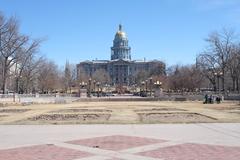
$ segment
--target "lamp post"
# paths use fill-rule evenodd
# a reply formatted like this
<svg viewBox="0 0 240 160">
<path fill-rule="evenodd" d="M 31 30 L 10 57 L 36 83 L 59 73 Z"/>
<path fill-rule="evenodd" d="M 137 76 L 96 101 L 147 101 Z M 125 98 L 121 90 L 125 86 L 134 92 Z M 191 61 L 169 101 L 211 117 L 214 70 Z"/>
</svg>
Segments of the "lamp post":
<svg viewBox="0 0 240 160">
<path fill-rule="evenodd" d="M 161 92 L 162 92 L 161 89 L 162 82 L 158 81 L 157 81 L 153 84 L 156 86 L 155 95 L 153 96 L 157 97 L 160 96 Z"/>
<path fill-rule="evenodd" d="M 219 96 L 220 94 L 220 80 L 219 82 L 220 77 L 224 74 L 221 72 L 216 72 L 213 74 L 217 77 L 217 81 L 218 91 Z"/>
<path fill-rule="evenodd" d="M 89 78 L 88 83 L 88 97 L 91 97 L 91 80 L 92 82 L 91 78 Z"/>
<path fill-rule="evenodd" d="M 16 78 L 16 88 L 14 92 L 13 98 L 13 102 L 17 101 L 16 100 L 16 95 L 17 93 L 15 92 L 18 92 L 18 78 Z"/>
<path fill-rule="evenodd" d="M 148 80 L 146 78 L 145 82 L 146 92 L 147 94 L 148 88 Z"/>
<path fill-rule="evenodd" d="M 79 91 L 79 95 L 81 98 L 81 91 L 82 93 L 81 89 L 85 89 L 84 88 L 87 84 L 83 81 L 79 83 L 80 88 Z"/>
<path fill-rule="evenodd" d="M 148 80 L 145 80 L 145 88 L 146 86 L 145 91 L 147 97 L 148 89 Z"/>
<path fill-rule="evenodd" d="M 98 82 L 96 83 L 97 87 L 97 95 L 99 98 L 99 92 L 100 86 L 100 82 Z"/>
<path fill-rule="evenodd" d="M 133 84 L 133 92 L 137 92 L 137 85 L 135 84 Z"/>
<path fill-rule="evenodd" d="M 109 86 L 111 85 L 107 84 L 106 83 L 105 88 L 106 96 L 109 92 Z"/>
<path fill-rule="evenodd" d="M 162 83 L 163 82 L 157 81 L 153 84 L 157 86 L 157 87 L 161 87 Z"/>
<path fill-rule="evenodd" d="M 145 81 L 142 81 L 141 83 L 141 87 L 140 96 L 143 96 L 144 90 Z"/>
<path fill-rule="evenodd" d="M 153 80 L 151 76 L 149 79 L 149 83 L 150 93 L 150 98 L 152 95 L 152 85 L 153 81 L 151 80 Z"/>
<path fill-rule="evenodd" d="M 145 83 L 143 80 L 141 83 L 141 90 L 144 91 L 144 87 Z"/>
<path fill-rule="evenodd" d="M 21 75 L 20 77 L 16 76 L 16 88 L 14 92 L 13 98 L 13 102 L 16 102 L 16 97 L 18 97 L 19 91 L 19 78 L 21 78 Z"/>
<path fill-rule="evenodd" d="M 86 84 L 83 80 L 81 83 L 80 81 L 80 85 L 79 83 L 81 89 L 83 89 L 86 85 Z"/>
<path fill-rule="evenodd" d="M 95 95 L 95 93 L 96 81 L 97 80 L 93 80 L 93 91 Z"/>
</svg>

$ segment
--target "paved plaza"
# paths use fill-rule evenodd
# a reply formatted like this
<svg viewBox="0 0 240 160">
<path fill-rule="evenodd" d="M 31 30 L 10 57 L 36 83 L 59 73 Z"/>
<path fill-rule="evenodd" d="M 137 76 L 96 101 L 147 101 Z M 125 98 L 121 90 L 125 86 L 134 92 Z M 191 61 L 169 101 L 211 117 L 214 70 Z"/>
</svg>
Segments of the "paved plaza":
<svg viewBox="0 0 240 160">
<path fill-rule="evenodd" d="M 240 123 L 197 123 L 195 124 L 172 124 L 124 125 L 0 125 L 0 160 L 194 160 L 239 160 L 240 154 Z"/>
<path fill-rule="evenodd" d="M 4 106 L 0 108 L 0 160 L 207 160 L 239 160 L 240 154 L 240 107 L 238 103 L 234 102 L 226 102 L 219 104 L 209 104 L 205 105 L 197 101 L 180 102 L 164 101 L 143 102 L 139 101 L 131 102 L 123 102 L 79 102 L 63 104 L 48 104 L 14 105 Z"/>
</svg>

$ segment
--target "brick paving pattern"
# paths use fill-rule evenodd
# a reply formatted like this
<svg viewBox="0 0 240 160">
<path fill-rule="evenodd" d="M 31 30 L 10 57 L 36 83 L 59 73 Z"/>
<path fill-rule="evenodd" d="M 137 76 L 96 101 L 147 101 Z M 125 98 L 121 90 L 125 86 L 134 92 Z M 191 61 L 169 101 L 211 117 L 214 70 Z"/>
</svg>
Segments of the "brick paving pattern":
<svg viewBox="0 0 240 160">
<path fill-rule="evenodd" d="M 58 146 L 58 143 L 42 145 L 38 145 L 26 147 L 22 147 L 11 149 L 0 150 L 0 160 L 79 160 L 83 158 L 85 160 L 97 160 L 93 157 L 106 156 L 106 158 L 102 158 L 101 160 L 126 160 L 126 156 L 128 160 L 135 160 L 139 158 L 150 160 L 149 159 L 159 160 L 157 159 L 172 160 L 239 160 L 240 154 L 240 147 L 235 147 L 214 145 L 191 143 L 183 143 L 181 144 L 176 142 L 163 140 L 131 136 L 114 135 L 112 136 L 107 136 L 90 138 L 70 141 L 63 143 L 62 142 L 63 146 Z M 75 147 L 73 148 L 69 148 L 69 145 Z M 111 155 L 105 155 L 107 153 L 111 153 Z M 93 151 L 95 148 L 99 148 L 97 150 Z M 145 152 L 142 152 L 142 149 L 145 149 Z M 84 149 L 86 151 L 81 151 Z M 104 155 L 100 154 L 105 153 Z"/>
<path fill-rule="evenodd" d="M 239 160 L 240 158 L 240 147 L 234 147 L 220 146 L 214 145 L 198 144 L 187 143 L 179 145 L 178 145 L 162 148 L 155 150 L 142 153 L 138 154 L 140 155 L 152 157 L 157 158 L 161 158 L 165 160 Z"/>
<path fill-rule="evenodd" d="M 90 147 L 103 149 L 117 151 L 125 149 L 147 145 L 157 143 L 167 142 L 164 140 L 137 137 L 127 136 L 115 135 L 113 136 L 109 136 L 92 138 L 80 140 L 78 140 L 67 142 L 68 143 L 74 144 L 87 146 Z"/>
<path fill-rule="evenodd" d="M 12 149 L 2 150 L 0 150 L 0 160 L 71 160 L 85 157 L 93 155 L 85 152 L 70 149 L 59 147 L 52 145 L 38 145 L 36 146 L 24 147 Z"/>
</svg>

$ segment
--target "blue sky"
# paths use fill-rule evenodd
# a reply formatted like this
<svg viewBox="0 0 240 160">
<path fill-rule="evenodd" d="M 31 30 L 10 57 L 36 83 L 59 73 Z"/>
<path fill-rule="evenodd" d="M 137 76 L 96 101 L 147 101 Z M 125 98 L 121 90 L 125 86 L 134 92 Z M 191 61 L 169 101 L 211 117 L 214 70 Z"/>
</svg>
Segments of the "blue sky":
<svg viewBox="0 0 240 160">
<path fill-rule="evenodd" d="M 132 59 L 160 59 L 171 65 L 178 63 L 181 64 L 189 64 L 194 63 L 196 55 L 201 52 L 206 44 L 204 40 L 211 31 L 220 30 L 224 27 L 233 29 L 239 33 L 240 31 L 240 0 L 0 0 L 0 10 L 7 16 L 16 16 L 20 21 L 20 29 L 22 33 L 29 35 L 34 38 L 43 38 L 47 40 L 41 45 L 41 53 L 63 67 L 67 59 L 72 63 L 78 63 L 83 60 L 102 59 L 110 59 L 110 49 L 114 35 L 118 28 L 118 24 L 122 22 L 123 30 L 127 33 L 132 51 Z"/>
</svg>

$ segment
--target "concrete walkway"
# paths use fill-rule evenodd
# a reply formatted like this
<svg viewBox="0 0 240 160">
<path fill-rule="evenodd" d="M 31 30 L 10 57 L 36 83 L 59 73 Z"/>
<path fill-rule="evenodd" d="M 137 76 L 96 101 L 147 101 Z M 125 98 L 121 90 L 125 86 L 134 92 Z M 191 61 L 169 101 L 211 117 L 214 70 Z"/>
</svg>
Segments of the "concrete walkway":
<svg viewBox="0 0 240 160">
<path fill-rule="evenodd" d="M 238 160 L 240 156 L 240 123 L 202 123 L 197 124 L 167 124 L 145 125 L 0 125 L 0 160 L 16 160 L 20 159 L 29 160 L 38 160 L 42 159 L 47 160 L 155 160 L 159 159 L 170 160 L 189 160 L 193 159 L 197 160 L 214 159 L 222 160 L 226 159 L 231 160 Z"/>
</svg>

